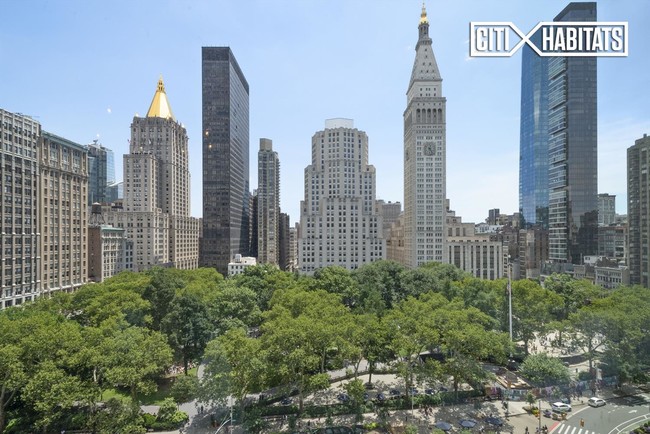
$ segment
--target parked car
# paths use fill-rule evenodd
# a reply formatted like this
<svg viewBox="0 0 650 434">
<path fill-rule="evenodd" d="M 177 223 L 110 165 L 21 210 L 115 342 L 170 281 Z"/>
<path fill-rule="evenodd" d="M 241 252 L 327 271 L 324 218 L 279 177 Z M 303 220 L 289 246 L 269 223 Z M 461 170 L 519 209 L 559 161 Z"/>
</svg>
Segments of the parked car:
<svg viewBox="0 0 650 434">
<path fill-rule="evenodd" d="M 598 407 L 606 405 L 606 401 L 604 399 L 595 397 L 591 397 L 588 401 L 588 405 L 594 407 Z"/>
<path fill-rule="evenodd" d="M 555 402 L 551 404 L 551 407 L 554 412 L 557 412 L 564 413 L 572 411 L 571 405 L 566 403 L 560 402 Z"/>
<path fill-rule="evenodd" d="M 349 395 L 345 393 L 340 393 L 337 397 L 337 399 L 341 402 L 348 402 L 350 399 Z"/>
</svg>

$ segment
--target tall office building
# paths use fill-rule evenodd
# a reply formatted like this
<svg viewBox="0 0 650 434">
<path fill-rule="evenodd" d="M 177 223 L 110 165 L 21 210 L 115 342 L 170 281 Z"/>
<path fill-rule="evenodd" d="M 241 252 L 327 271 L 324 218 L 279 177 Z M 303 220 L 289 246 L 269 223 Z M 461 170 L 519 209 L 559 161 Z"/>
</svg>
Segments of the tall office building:
<svg viewBox="0 0 650 434">
<path fill-rule="evenodd" d="M 597 254 L 598 195 L 597 180 L 597 57 L 549 57 L 548 68 L 548 133 L 549 243 L 549 258 L 552 262 L 580 264 L 584 256 Z M 560 22 L 597 21 L 596 2 L 581 3 L 570 3 L 554 20 Z"/>
<path fill-rule="evenodd" d="M 290 218 L 288 214 L 284 213 L 280 213 L 279 234 L 279 260 L 278 264 L 280 269 L 285 271 L 289 271 L 290 257 L 290 229 L 291 231 L 290 222 Z"/>
<path fill-rule="evenodd" d="M 326 121 L 324 130 L 316 133 L 312 138 L 312 163 L 305 168 L 304 198 L 301 202 L 301 231 L 299 237 L 299 265 L 301 272 L 309 274 L 320 268 L 336 265 L 349 269 L 355 269 L 373 261 L 385 258 L 385 243 L 382 232 L 382 219 L 375 206 L 376 190 L 375 186 L 376 178 L 374 166 L 368 164 L 368 138 L 366 133 L 355 128 L 352 119 L 331 119 Z"/>
<path fill-rule="evenodd" d="M 215 267 L 221 274 L 227 275 L 229 263 L 236 254 L 249 255 L 249 86 L 232 52 L 229 47 L 202 47 L 202 70 L 203 210 L 203 241 L 201 265 Z"/>
<path fill-rule="evenodd" d="M 47 294 L 54 291 L 72 292 L 87 282 L 88 273 L 87 269 L 88 187 L 88 164 L 87 149 L 81 145 L 44 131 L 39 152 L 40 164 L 40 192 L 39 207 L 42 213 L 40 220 L 40 232 L 42 237 L 41 252 L 41 294 Z"/>
<path fill-rule="evenodd" d="M 198 267 L 199 237 L 198 219 L 190 217 L 190 175 L 188 161 L 188 139 L 186 129 L 174 118 L 161 77 L 146 117 L 134 117 L 131 126 L 130 154 L 124 155 L 124 207 L 122 211 L 113 211 L 105 214 L 106 221 L 114 226 L 127 229 L 127 236 L 133 243 L 134 271 L 140 271 L 156 265 L 166 265 L 184 269 L 192 269 Z"/>
<path fill-rule="evenodd" d="M 404 237 L 405 265 L 412 268 L 431 261 L 446 262 L 445 236 L 446 216 L 445 204 L 446 192 L 446 98 L 442 96 L 442 80 L 433 51 L 426 11 L 423 5 L 419 26 L 419 37 L 416 47 L 416 55 L 407 93 L 407 105 L 404 115 Z"/>
<path fill-rule="evenodd" d="M 114 156 L 113 151 L 99 144 L 97 139 L 93 143 L 86 146 L 88 155 L 88 206 L 96 202 L 101 203 L 110 202 L 108 186 L 115 182 L 114 165 Z"/>
<path fill-rule="evenodd" d="M 616 218 L 615 203 L 616 195 L 612 195 L 605 193 L 601 193 L 603 194 L 598 194 L 598 222 L 599 226 L 606 226 L 616 223 Z"/>
<path fill-rule="evenodd" d="M 38 186 L 39 168 L 37 154 L 42 129 L 38 122 L 27 116 L 16 114 L 0 109 L 0 215 L 2 219 L 0 234 L 1 259 L 0 264 L 0 308 L 18 305 L 37 297 L 40 287 L 40 252 L 41 234 L 39 224 L 41 209 L 38 202 L 40 198 Z"/>
<path fill-rule="evenodd" d="M 257 263 L 262 264 L 279 265 L 280 248 L 279 244 L 280 216 L 280 164 L 277 151 L 273 151 L 272 143 L 270 139 L 261 138 L 258 155 L 258 177 L 257 200 L 257 244 L 258 250 Z"/>
<path fill-rule="evenodd" d="M 522 57 L 520 123 L 520 155 L 519 178 L 519 210 L 525 227 L 537 226 L 544 229 L 548 229 L 548 207 L 549 195 L 548 172 L 549 163 L 548 146 L 549 131 L 548 118 L 549 113 L 548 92 L 548 57 L 540 57 L 526 44 L 523 48 Z M 538 45 L 541 41 L 541 30 L 532 35 L 532 41 Z"/>
<path fill-rule="evenodd" d="M 630 271 L 630 283 L 650 287 L 650 247 L 650 180 L 647 173 L 650 166 L 650 138 L 645 133 L 643 138 L 636 140 L 635 145 L 627 149 L 627 173 L 628 209 L 628 263 Z"/>
</svg>

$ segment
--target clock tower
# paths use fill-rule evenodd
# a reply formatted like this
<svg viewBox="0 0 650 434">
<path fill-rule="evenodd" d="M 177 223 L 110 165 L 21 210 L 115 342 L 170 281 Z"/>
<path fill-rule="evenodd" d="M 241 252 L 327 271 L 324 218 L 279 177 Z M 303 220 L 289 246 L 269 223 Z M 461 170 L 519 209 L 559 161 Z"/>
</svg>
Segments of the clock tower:
<svg viewBox="0 0 650 434">
<path fill-rule="evenodd" d="M 442 94 L 442 80 L 432 48 L 432 41 L 429 35 L 429 22 L 424 4 L 418 28 L 419 36 L 416 46 L 416 55 L 407 92 L 407 107 L 404 113 L 404 223 L 405 265 L 413 269 L 426 262 L 446 262 L 445 240 L 446 236 L 446 211 L 445 207 L 446 189 L 446 99 Z"/>
</svg>

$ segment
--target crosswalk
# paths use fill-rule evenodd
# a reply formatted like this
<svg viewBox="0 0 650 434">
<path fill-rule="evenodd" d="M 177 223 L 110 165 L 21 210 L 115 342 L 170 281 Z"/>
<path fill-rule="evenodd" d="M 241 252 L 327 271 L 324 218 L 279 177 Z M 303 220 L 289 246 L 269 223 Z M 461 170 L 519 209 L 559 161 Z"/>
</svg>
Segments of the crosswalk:
<svg viewBox="0 0 650 434">
<path fill-rule="evenodd" d="M 562 424 L 557 429 L 553 431 L 553 434 L 599 434 L 598 432 L 584 428 L 578 427 Z"/>
</svg>

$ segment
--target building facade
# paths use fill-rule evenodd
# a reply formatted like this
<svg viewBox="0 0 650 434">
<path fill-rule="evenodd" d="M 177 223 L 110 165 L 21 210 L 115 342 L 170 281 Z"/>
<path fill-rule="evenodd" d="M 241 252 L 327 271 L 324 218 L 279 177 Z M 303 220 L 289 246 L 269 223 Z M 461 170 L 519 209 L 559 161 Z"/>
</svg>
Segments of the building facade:
<svg viewBox="0 0 650 434">
<path fill-rule="evenodd" d="M 388 239 L 392 224 L 397 221 L 402 212 L 401 202 L 386 202 L 383 200 L 378 200 L 377 203 L 378 213 L 382 216 L 383 222 L 383 229 L 384 239 Z"/>
<path fill-rule="evenodd" d="M 620 264 L 626 265 L 628 260 L 627 250 L 628 238 L 628 229 L 627 225 L 611 225 L 609 226 L 601 226 L 598 230 L 598 256 L 600 256 L 615 260 Z"/>
<path fill-rule="evenodd" d="M 170 266 L 183 269 L 197 268 L 199 257 L 199 220 L 190 216 L 190 175 L 188 161 L 188 138 L 185 128 L 174 118 L 161 77 L 146 117 L 134 117 L 131 127 L 130 153 L 124 156 L 124 193 L 123 208 L 105 213 L 104 217 L 107 223 L 113 226 L 126 229 L 126 233 L 133 246 L 133 271 L 141 271 L 156 266 Z"/>
<path fill-rule="evenodd" d="M 279 230 L 279 256 L 278 265 L 280 269 L 285 271 L 289 270 L 290 266 L 290 220 L 290 216 L 285 213 L 280 213 Z"/>
<path fill-rule="evenodd" d="M 108 225 L 91 225 L 88 229 L 88 277 L 91 282 L 101 282 L 123 271 L 128 270 L 126 261 L 127 239 L 125 229 L 113 227 Z"/>
<path fill-rule="evenodd" d="M 542 271 L 542 264 L 548 260 L 548 231 L 539 226 L 535 226 L 527 229 L 519 229 L 518 243 L 519 251 L 518 257 L 519 267 L 519 274 L 518 278 L 527 279 L 539 279 Z"/>
<path fill-rule="evenodd" d="M 0 308 L 10 307 L 34 300 L 39 295 L 41 274 L 40 253 L 42 234 L 40 230 L 39 223 L 42 212 L 40 206 L 38 149 L 41 138 L 41 125 L 32 118 L 0 109 L 0 215 L 2 219 L 2 226 L 0 232 L 0 250 L 2 254 L 0 264 Z"/>
<path fill-rule="evenodd" d="M 40 251 L 41 285 L 41 295 L 59 291 L 72 292 L 87 283 L 88 269 L 87 257 L 88 199 L 88 153 L 84 146 L 47 132 L 43 132 L 39 152 L 39 183 L 40 189 L 39 208 L 41 212 L 39 228 L 42 238 Z"/>
<path fill-rule="evenodd" d="M 406 263 L 406 258 L 404 244 L 404 228 L 403 224 L 404 218 L 404 214 L 402 213 L 395 222 L 392 223 L 388 238 L 386 240 L 386 259 L 402 264 Z"/>
<path fill-rule="evenodd" d="M 627 149 L 627 180 L 628 202 L 628 261 L 630 273 L 630 283 L 650 287 L 650 257 L 648 253 L 650 249 L 650 181 L 647 174 L 650 167 L 650 138 L 645 133 L 642 138 L 636 140 L 635 145 Z"/>
<path fill-rule="evenodd" d="M 475 223 L 462 223 L 462 217 L 456 215 L 454 211 L 448 209 L 447 204 L 446 238 L 446 255 L 445 262 L 453 265 L 479 278 L 492 280 L 502 278 L 505 270 L 504 257 L 504 242 L 492 240 L 489 235 L 475 235 Z"/>
<path fill-rule="evenodd" d="M 616 196 L 605 193 L 601 194 L 598 194 L 598 222 L 599 226 L 607 226 L 615 223 L 616 221 L 615 200 Z"/>
<path fill-rule="evenodd" d="M 433 51 L 426 11 L 423 5 L 419 26 L 419 36 L 416 46 L 416 55 L 407 93 L 407 105 L 404 115 L 404 232 L 405 266 L 413 268 L 430 261 L 445 262 L 447 258 L 445 245 L 446 239 L 446 218 L 445 211 L 446 183 L 446 99 L 442 92 L 442 80 Z"/>
<path fill-rule="evenodd" d="M 299 240 L 299 265 L 301 272 L 309 274 L 320 268 L 336 265 L 352 270 L 379 259 L 385 259 L 385 243 L 382 232 L 382 219 L 375 206 L 376 194 L 376 179 L 375 168 L 368 163 L 368 138 L 366 133 L 355 128 L 352 119 L 331 119 L 326 121 L 324 130 L 316 133 L 312 138 L 312 163 L 305 168 L 304 199 L 301 203 L 301 234 Z"/>
<path fill-rule="evenodd" d="M 554 262 L 580 264 L 584 256 L 597 254 L 598 197 L 597 178 L 597 57 L 549 57 L 548 72 L 548 113 L 549 137 L 548 152 L 549 170 L 548 174 L 549 190 L 549 259 Z M 561 22 L 597 21 L 596 2 L 570 3 L 554 20 Z"/>
<path fill-rule="evenodd" d="M 252 257 L 244 257 L 239 254 L 235 254 L 233 259 L 234 260 L 228 263 L 228 276 L 233 276 L 244 273 L 247 268 L 257 265 L 256 258 Z"/>
<path fill-rule="evenodd" d="M 229 47 L 202 47 L 202 103 L 203 201 L 203 240 L 201 265 L 215 267 L 220 273 L 226 275 L 228 271 L 228 263 L 233 259 L 235 254 L 248 254 L 249 250 L 249 132 L 249 86 L 232 52 Z"/>
<path fill-rule="evenodd" d="M 258 263 L 263 264 L 279 265 L 280 257 L 280 164 L 277 152 L 273 151 L 272 143 L 270 139 L 261 138 L 258 155 L 258 177 L 257 200 L 257 244 L 258 252 L 257 257 Z"/>
<path fill-rule="evenodd" d="M 89 187 L 88 200 L 88 206 L 96 202 L 101 203 L 110 202 L 108 186 L 115 183 L 114 155 L 113 151 L 101 145 L 96 139 L 93 143 L 86 146 L 88 153 L 88 183 Z"/>
</svg>

